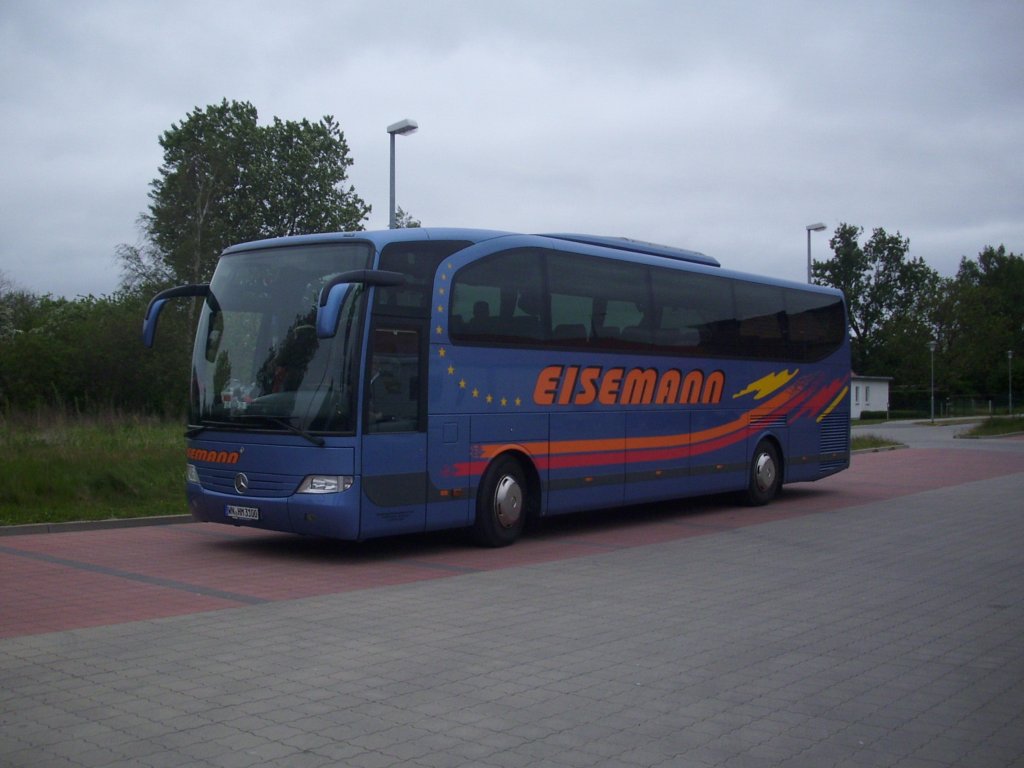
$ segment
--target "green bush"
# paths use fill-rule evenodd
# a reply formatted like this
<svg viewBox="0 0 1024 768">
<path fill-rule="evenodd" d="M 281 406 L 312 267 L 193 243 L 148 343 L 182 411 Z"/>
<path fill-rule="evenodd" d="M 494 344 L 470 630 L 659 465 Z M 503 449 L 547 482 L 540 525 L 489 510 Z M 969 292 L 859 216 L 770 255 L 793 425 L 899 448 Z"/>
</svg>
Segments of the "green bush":
<svg viewBox="0 0 1024 768">
<path fill-rule="evenodd" d="M 42 296 L 20 307 L 12 321 L 13 331 L 0 340 L 0 409 L 12 413 L 44 408 L 91 414 L 112 409 L 180 418 L 187 405 L 189 348 L 192 338 L 186 306 L 169 307 L 162 318 L 160 340 L 154 349 L 146 350 L 140 340 L 141 323 L 149 298 L 138 293 L 122 292 L 108 298 L 82 297 L 72 301 Z"/>
<path fill-rule="evenodd" d="M 860 417 L 861 420 L 887 420 L 889 415 L 887 411 L 868 411 L 866 410 L 861 412 Z"/>
</svg>

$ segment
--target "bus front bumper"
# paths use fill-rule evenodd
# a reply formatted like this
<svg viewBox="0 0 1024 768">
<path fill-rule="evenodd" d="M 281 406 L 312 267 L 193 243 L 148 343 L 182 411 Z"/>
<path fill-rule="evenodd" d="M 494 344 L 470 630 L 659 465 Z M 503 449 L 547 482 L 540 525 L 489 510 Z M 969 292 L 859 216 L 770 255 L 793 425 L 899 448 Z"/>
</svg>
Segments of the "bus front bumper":
<svg viewBox="0 0 1024 768">
<path fill-rule="evenodd" d="M 187 489 L 189 510 L 194 520 L 283 532 L 350 540 L 360 539 L 359 510 L 360 492 L 358 478 L 351 478 L 351 485 L 344 490 L 321 493 L 298 493 L 282 498 L 231 495 L 205 489 L 200 485 L 189 483 Z"/>
</svg>

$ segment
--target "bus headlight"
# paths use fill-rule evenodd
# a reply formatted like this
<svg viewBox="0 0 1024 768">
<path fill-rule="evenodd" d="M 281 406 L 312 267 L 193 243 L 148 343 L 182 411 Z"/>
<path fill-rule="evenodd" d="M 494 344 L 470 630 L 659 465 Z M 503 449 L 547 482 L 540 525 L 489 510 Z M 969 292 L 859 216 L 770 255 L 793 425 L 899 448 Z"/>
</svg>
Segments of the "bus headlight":
<svg viewBox="0 0 1024 768">
<path fill-rule="evenodd" d="M 353 477 L 349 476 L 330 476 L 312 475 L 305 478 L 297 489 L 296 493 L 303 494 L 327 494 L 344 492 L 352 486 L 353 482 Z"/>
<path fill-rule="evenodd" d="M 194 465 L 188 464 L 186 466 L 186 479 L 188 483 L 196 484 L 200 484 L 200 481 L 197 469 Z"/>
</svg>

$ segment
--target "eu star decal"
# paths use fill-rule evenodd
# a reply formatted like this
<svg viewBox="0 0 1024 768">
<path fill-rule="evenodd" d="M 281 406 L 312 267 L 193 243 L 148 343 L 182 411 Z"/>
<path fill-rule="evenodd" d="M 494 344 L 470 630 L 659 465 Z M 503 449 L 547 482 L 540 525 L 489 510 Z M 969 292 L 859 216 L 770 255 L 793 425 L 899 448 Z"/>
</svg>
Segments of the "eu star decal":
<svg viewBox="0 0 1024 768">
<path fill-rule="evenodd" d="M 464 376 L 459 375 L 458 368 L 447 347 L 442 345 L 437 350 L 438 357 L 447 362 L 446 373 L 453 381 L 457 381 L 458 390 L 468 392 L 474 400 L 481 400 L 488 405 L 496 405 L 502 408 L 506 408 L 512 405 L 519 408 L 524 403 L 521 396 L 509 396 L 502 394 L 496 394 L 478 386 Z M 447 317 L 447 310 L 449 275 L 454 266 L 449 262 L 446 266 L 447 271 L 440 274 L 441 285 L 438 289 L 438 302 L 436 306 L 437 320 L 434 329 L 435 335 L 441 337 L 445 336 L 445 321 Z"/>
</svg>

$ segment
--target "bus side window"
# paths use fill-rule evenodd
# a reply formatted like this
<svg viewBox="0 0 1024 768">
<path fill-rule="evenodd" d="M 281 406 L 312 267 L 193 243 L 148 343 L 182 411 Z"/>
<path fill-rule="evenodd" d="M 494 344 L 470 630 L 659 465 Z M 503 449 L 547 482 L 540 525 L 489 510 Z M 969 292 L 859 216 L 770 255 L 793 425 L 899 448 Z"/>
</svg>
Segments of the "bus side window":
<svg viewBox="0 0 1024 768">
<path fill-rule="evenodd" d="M 732 285 L 729 280 L 717 276 L 658 269 L 653 282 L 656 306 L 661 307 L 661 329 L 675 329 L 674 339 L 665 338 L 665 345 L 686 353 L 714 356 L 727 356 L 735 353 L 736 324 L 733 320 L 734 304 Z"/>
<path fill-rule="evenodd" d="M 393 328 L 378 327 L 374 332 L 367 392 L 366 420 L 368 432 L 400 432 L 417 431 L 420 423 L 420 352 L 419 332 L 411 327 Z"/>
<path fill-rule="evenodd" d="M 786 317 L 783 290 L 777 287 L 753 283 L 738 282 L 734 287 L 739 331 L 740 353 L 749 358 L 775 359 L 783 359 L 787 357 L 784 329 L 783 325 Z"/>
<path fill-rule="evenodd" d="M 599 348 L 624 350 L 648 348 L 651 341 L 651 318 L 645 309 L 651 305 L 648 287 L 648 270 L 646 266 L 579 254 L 546 251 L 550 300 L 551 341 L 554 345 L 572 347 L 592 345 Z"/>
<path fill-rule="evenodd" d="M 841 300 L 834 296 L 807 294 L 791 289 L 786 289 L 785 295 L 788 320 L 788 339 L 791 355 L 794 359 L 810 361 L 820 359 L 838 348 L 842 343 L 845 330 L 845 311 Z"/>
<path fill-rule="evenodd" d="M 458 272 L 453 280 L 450 313 L 449 332 L 454 340 L 462 342 L 521 346 L 537 344 L 545 338 L 541 322 L 544 309 L 542 298 L 544 292 L 541 277 L 540 255 L 534 249 L 519 249 L 495 254 L 465 267 Z"/>
<path fill-rule="evenodd" d="M 403 273 L 407 279 L 402 285 L 394 287 L 380 287 L 376 290 L 375 309 L 393 315 L 429 317 L 433 306 L 432 297 L 433 280 L 439 264 L 450 255 L 471 244 L 467 241 L 438 241 L 406 242 L 389 243 L 384 249 L 380 258 L 379 269 Z"/>
</svg>

